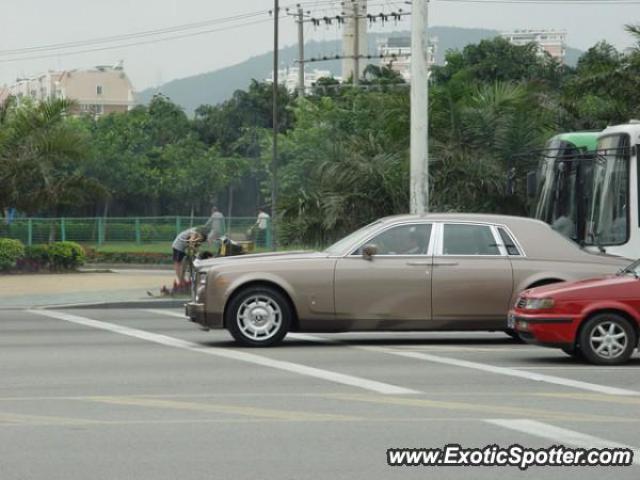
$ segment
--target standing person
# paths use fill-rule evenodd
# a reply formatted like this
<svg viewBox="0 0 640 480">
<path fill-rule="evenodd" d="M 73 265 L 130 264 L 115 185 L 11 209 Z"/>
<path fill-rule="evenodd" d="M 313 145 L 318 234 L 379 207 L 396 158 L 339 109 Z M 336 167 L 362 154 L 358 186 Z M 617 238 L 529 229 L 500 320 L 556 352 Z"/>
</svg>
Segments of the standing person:
<svg viewBox="0 0 640 480">
<path fill-rule="evenodd" d="M 220 212 L 216 206 L 212 206 L 211 215 L 205 226 L 210 229 L 207 239 L 208 244 L 211 245 L 215 241 L 224 235 L 225 231 L 225 219 L 224 215 Z"/>
<path fill-rule="evenodd" d="M 256 246 L 266 246 L 266 235 L 269 224 L 270 216 L 261 207 L 258 211 L 257 219 L 255 227 L 257 227 L 257 231 Z"/>
<path fill-rule="evenodd" d="M 178 281 L 178 285 L 182 285 L 184 278 L 184 270 L 182 266 L 183 261 L 187 254 L 187 250 L 190 243 L 193 245 L 198 245 L 206 240 L 207 228 L 203 227 L 193 227 L 179 233 L 172 244 L 174 269 Z"/>
</svg>

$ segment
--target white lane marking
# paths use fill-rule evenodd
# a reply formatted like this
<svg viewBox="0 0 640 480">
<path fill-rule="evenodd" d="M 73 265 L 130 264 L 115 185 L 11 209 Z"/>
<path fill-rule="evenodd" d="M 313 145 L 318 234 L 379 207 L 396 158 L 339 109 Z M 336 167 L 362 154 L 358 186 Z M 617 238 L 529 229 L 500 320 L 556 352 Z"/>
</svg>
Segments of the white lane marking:
<svg viewBox="0 0 640 480">
<path fill-rule="evenodd" d="M 612 387 L 554 376 L 526 371 L 530 369 L 541 368 L 563 368 L 561 367 L 522 367 L 522 369 L 494 366 L 488 364 L 432 355 L 424 353 L 396 351 L 378 347 L 354 346 L 348 345 L 348 342 L 337 338 L 332 338 L 296 333 L 289 333 L 288 338 L 317 343 L 334 344 L 343 344 L 352 348 L 368 350 L 423 360 L 467 368 L 471 368 L 488 372 L 570 387 L 590 391 L 612 395 L 640 395 L 640 392 L 631 390 Z M 183 318 L 183 316 L 175 312 L 164 310 L 146 309 L 148 312 Z M 578 369 L 596 368 L 601 371 L 603 367 L 572 367 Z M 504 347 L 498 350 L 503 351 Z M 515 348 L 512 350 L 521 350 Z"/>
<path fill-rule="evenodd" d="M 94 328 L 108 331 L 164 345 L 204 354 L 235 360 L 294 373 L 354 387 L 383 394 L 413 394 L 422 392 L 390 384 L 367 379 L 286 361 L 277 360 L 241 351 L 216 347 L 207 347 L 181 339 L 115 324 L 69 314 L 57 311 L 37 310 L 29 310 L 33 314 L 40 315 Z"/>
<path fill-rule="evenodd" d="M 561 443 L 583 448 L 624 448 L 633 450 L 634 454 L 633 464 L 640 465 L 640 449 L 628 445 L 606 440 L 601 438 L 558 427 L 534 420 L 520 419 L 486 419 L 485 422 L 531 435 Z"/>
<path fill-rule="evenodd" d="M 512 368 L 495 366 L 487 364 L 416 352 L 391 350 L 379 347 L 359 346 L 354 346 L 336 339 L 328 339 L 323 337 L 300 334 L 290 334 L 294 338 L 319 343 L 341 343 L 352 348 L 389 354 L 466 368 L 470 368 L 487 372 L 521 378 L 535 381 L 549 383 L 584 390 L 613 395 L 622 395 L 627 396 L 640 395 L 640 392 L 632 390 L 618 388 L 570 379 Z"/>
<path fill-rule="evenodd" d="M 373 347 L 357 347 L 363 349 L 383 352 L 394 355 L 437 363 L 478 370 L 498 374 L 569 387 L 583 390 L 590 391 L 612 395 L 623 395 L 627 396 L 636 395 L 640 395 L 640 392 L 632 390 L 624 389 L 591 383 L 554 376 L 504 367 L 495 366 L 482 363 L 432 355 L 423 353 L 394 351 Z"/>
<path fill-rule="evenodd" d="M 187 318 L 183 311 L 183 313 L 180 313 L 169 310 L 153 309 L 152 309 L 144 309 L 144 311 L 151 313 L 168 316 L 184 319 L 186 319 Z"/>
</svg>

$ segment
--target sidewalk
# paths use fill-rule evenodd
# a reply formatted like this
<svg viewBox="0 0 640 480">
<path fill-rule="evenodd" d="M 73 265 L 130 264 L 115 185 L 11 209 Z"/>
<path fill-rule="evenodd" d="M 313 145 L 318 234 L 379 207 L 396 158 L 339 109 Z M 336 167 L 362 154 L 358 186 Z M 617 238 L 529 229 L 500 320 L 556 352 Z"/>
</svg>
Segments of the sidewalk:
<svg viewBox="0 0 640 480">
<path fill-rule="evenodd" d="M 81 273 L 0 275 L 0 309 L 13 308 L 25 308 L 83 303 L 110 303 L 127 302 L 141 300 L 154 300 L 147 292 L 149 291 L 157 296 L 162 285 L 172 286 L 174 276 L 173 272 L 169 270 L 118 270 L 108 273 L 97 273 L 87 272 Z"/>
</svg>

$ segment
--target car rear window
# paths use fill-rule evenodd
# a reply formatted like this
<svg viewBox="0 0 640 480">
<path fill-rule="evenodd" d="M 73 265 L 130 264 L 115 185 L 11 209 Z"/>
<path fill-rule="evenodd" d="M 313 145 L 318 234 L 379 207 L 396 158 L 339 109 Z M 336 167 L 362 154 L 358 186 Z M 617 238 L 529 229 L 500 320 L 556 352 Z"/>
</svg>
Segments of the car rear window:
<svg viewBox="0 0 640 480">
<path fill-rule="evenodd" d="M 514 241 L 507 231 L 504 228 L 500 227 L 498 229 L 501 237 L 506 249 L 508 254 L 514 256 L 520 256 L 521 254 Z"/>
<path fill-rule="evenodd" d="M 445 224 L 443 235 L 443 255 L 501 255 L 494 238 L 490 227 L 486 225 L 460 224 Z"/>
</svg>

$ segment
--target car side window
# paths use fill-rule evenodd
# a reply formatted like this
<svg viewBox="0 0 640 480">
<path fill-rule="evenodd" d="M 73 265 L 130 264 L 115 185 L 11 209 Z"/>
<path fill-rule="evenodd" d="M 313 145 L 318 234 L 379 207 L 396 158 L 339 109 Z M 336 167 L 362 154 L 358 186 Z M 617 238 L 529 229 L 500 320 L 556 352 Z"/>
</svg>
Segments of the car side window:
<svg viewBox="0 0 640 480">
<path fill-rule="evenodd" d="M 362 255 L 362 248 L 366 245 L 375 245 L 377 248 L 377 255 L 427 255 L 429 243 L 432 228 L 432 224 L 409 224 L 393 227 L 379 234 L 361 246 L 354 254 Z"/>
<path fill-rule="evenodd" d="M 499 226 L 498 230 L 505 247 L 507 251 L 508 255 L 515 256 L 520 256 L 521 254 L 516 245 L 513 239 L 509 233 L 503 228 Z"/>
<path fill-rule="evenodd" d="M 501 255 L 492 232 L 491 227 L 484 225 L 462 224 L 443 224 L 443 255 Z"/>
</svg>

